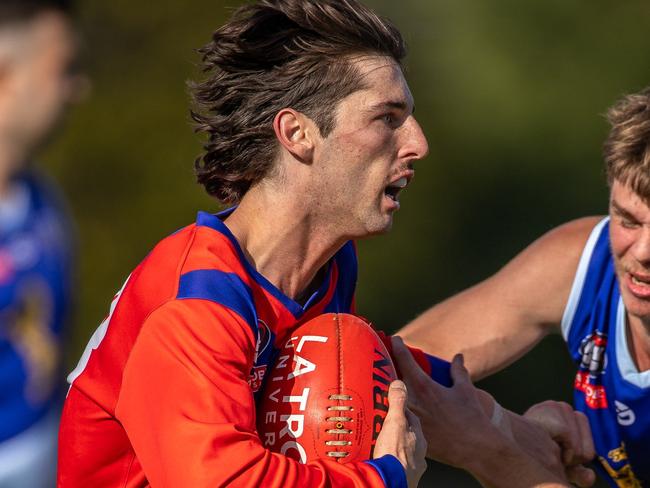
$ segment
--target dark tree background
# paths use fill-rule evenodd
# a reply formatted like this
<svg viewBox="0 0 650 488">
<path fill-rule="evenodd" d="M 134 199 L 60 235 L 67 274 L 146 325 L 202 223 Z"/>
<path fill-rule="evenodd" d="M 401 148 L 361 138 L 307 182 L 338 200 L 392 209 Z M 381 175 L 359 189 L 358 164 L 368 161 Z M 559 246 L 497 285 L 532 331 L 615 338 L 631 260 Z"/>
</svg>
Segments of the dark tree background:
<svg viewBox="0 0 650 488">
<path fill-rule="evenodd" d="M 490 275 L 535 238 L 564 221 L 584 215 L 605 213 L 607 200 L 600 151 L 608 127 L 602 115 L 619 96 L 650 84 L 650 47 L 647 37 L 650 9 L 646 1 L 472 0 L 402 1 L 368 0 L 368 4 L 395 21 L 409 42 L 408 77 L 417 104 L 417 116 L 430 142 L 431 155 L 416 166 L 417 179 L 404 195 L 392 234 L 360 243 L 361 270 L 358 303 L 360 312 L 388 331 L 397 329 L 431 304 Z M 41 159 L 65 191 L 78 225 L 80 263 L 77 311 L 68 356 L 71 367 L 108 309 L 111 297 L 130 272 L 158 240 L 193 220 L 198 209 L 217 211 L 218 207 L 193 181 L 192 165 L 201 148 L 189 121 L 186 81 L 199 76 L 195 51 L 241 2 L 212 0 L 167 0 L 156 3 L 115 0 L 79 2 L 80 25 L 85 41 L 84 64 L 94 84 L 90 98 L 72 112 L 67 129 Z M 569 399 L 573 370 L 560 339 L 549 338 L 520 362 L 481 384 L 512 410 L 522 411 L 533 402 L 548 398 Z M 478 486 L 474 482 L 448 468 L 432 467 L 421 486 Z"/>
</svg>

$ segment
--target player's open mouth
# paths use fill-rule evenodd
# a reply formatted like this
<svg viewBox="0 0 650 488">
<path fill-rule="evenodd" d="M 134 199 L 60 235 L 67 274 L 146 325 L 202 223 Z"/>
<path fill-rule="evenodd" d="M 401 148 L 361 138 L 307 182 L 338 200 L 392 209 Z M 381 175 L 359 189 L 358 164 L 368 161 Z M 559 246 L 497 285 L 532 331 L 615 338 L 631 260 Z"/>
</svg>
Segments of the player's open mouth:
<svg viewBox="0 0 650 488">
<path fill-rule="evenodd" d="M 632 273 L 628 272 L 627 274 L 628 280 L 627 279 L 628 288 L 635 296 L 646 299 L 650 297 L 650 276 L 644 275 L 640 275 L 636 273 Z"/>
<path fill-rule="evenodd" d="M 384 192 L 387 197 L 396 202 L 398 202 L 398 196 L 402 189 L 406 187 L 408 183 L 408 177 L 402 177 L 390 184 L 385 188 Z"/>
<path fill-rule="evenodd" d="M 650 278 L 649 280 L 645 280 L 635 277 L 637 276 L 631 275 L 631 279 L 633 283 L 641 285 L 650 285 Z"/>
</svg>

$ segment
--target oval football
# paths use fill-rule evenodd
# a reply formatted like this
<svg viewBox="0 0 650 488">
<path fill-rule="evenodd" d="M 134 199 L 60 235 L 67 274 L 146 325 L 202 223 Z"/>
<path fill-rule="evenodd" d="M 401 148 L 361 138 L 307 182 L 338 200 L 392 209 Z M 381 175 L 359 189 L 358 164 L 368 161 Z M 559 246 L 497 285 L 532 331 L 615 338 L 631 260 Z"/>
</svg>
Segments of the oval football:
<svg viewBox="0 0 650 488">
<path fill-rule="evenodd" d="M 286 455 L 304 463 L 318 458 L 332 459 L 342 463 L 372 459 L 372 451 L 388 409 L 388 386 L 396 377 L 395 368 L 385 347 L 370 325 L 361 318 L 348 314 L 325 314 L 316 317 L 295 329 L 280 351 L 276 362 L 268 375 L 258 410 L 257 421 L 259 437 L 266 448 Z"/>
</svg>

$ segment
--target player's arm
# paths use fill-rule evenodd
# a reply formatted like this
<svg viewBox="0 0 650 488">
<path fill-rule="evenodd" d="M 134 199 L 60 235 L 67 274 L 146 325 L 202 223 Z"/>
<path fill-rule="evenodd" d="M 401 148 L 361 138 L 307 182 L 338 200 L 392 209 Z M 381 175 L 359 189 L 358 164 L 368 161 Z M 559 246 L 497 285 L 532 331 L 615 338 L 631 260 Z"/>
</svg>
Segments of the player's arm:
<svg viewBox="0 0 650 488">
<path fill-rule="evenodd" d="M 587 418 L 582 412 L 577 412 L 569 405 L 563 402 L 547 401 L 533 406 L 522 416 L 501 407 L 490 394 L 482 390 L 474 388 L 476 397 L 479 402 L 483 412 L 500 431 L 518 444 L 519 448 L 551 472 L 564 473 L 568 480 L 581 487 L 591 486 L 595 479 L 595 473 L 583 465 L 593 460 L 595 454 L 593 441 Z M 417 387 L 411 390 L 409 401 L 412 409 L 422 415 L 428 427 L 430 422 L 426 420 L 431 413 L 429 407 L 430 385 L 421 376 L 422 371 L 437 384 L 448 388 L 454 385 L 450 363 L 425 353 L 420 349 L 404 345 L 409 354 L 411 361 L 395 355 L 392 345 L 393 340 L 400 342 L 397 347 L 403 344 L 398 336 L 392 340 L 380 331 L 379 334 L 396 363 L 399 370 L 399 376 L 412 386 L 417 383 Z M 428 456 L 436 460 L 436 447 L 439 447 L 435 430 L 429 428 L 427 432 L 430 449 Z M 445 389 L 437 391 L 445 395 Z"/>
<path fill-rule="evenodd" d="M 397 333 L 408 343 L 418 347 L 429 353 L 449 360 L 457 353 L 463 353 L 466 359 L 466 365 L 473 379 L 482 378 L 501 369 L 523 355 L 548 333 L 558 329 L 563 314 L 583 248 L 591 231 L 600 218 L 590 217 L 570 222 L 551 231 L 536 241 L 490 278 L 434 306 Z"/>
<path fill-rule="evenodd" d="M 588 421 L 585 415 L 563 402 L 547 401 L 533 406 L 522 416 L 501 407 L 490 394 L 482 390 L 474 388 L 476 396 L 484 413 L 499 430 L 517 443 L 522 450 L 551 472 L 564 473 L 569 480 L 580 486 L 591 486 L 595 478 L 594 472 L 582 465 L 592 460 L 595 455 L 594 445 Z M 411 354 L 408 361 L 393 352 L 392 341 L 398 342 L 398 348 L 403 344 L 398 336 L 392 340 L 382 332 L 377 332 L 395 361 L 401 378 L 412 386 L 417 383 L 418 387 L 411 390 L 409 401 L 412 409 L 422 415 L 428 427 L 430 389 L 438 386 L 431 387 L 421 376 L 422 371 L 439 385 L 449 388 L 454 384 L 451 374 L 451 364 L 411 346 L 402 349 L 402 357 L 405 350 Z M 429 457 L 436 459 L 436 449 L 439 445 L 435 431 L 429 428 L 427 432 L 430 448 Z M 444 390 L 437 390 L 445 395 Z"/>
<path fill-rule="evenodd" d="M 484 412 L 490 419 L 492 424 L 517 444 L 521 450 L 546 469 L 563 477 L 580 487 L 592 487 L 596 477 L 594 471 L 586 466 L 595 457 L 595 449 L 587 417 L 581 412 L 576 411 L 568 404 L 563 402 L 547 401 L 533 406 L 522 416 L 501 407 L 491 395 L 483 390 L 474 389 Z M 418 401 L 416 394 L 413 400 Z"/>
<path fill-rule="evenodd" d="M 532 429 L 522 430 L 522 426 L 495 422 L 492 415 L 494 402 L 491 397 L 473 386 L 459 356 L 454 357 L 450 371 L 453 385 L 447 388 L 434 381 L 415 360 L 413 355 L 398 338 L 393 338 L 394 357 L 409 391 L 409 406 L 420 419 L 428 444 L 427 457 L 467 470 L 485 486 L 496 488 L 512 488 L 537 486 L 560 487 L 570 486 L 564 474 L 559 448 L 544 431 Z M 543 451 L 544 457 L 541 461 L 517 441 L 525 441 L 539 444 L 535 447 Z M 509 420 L 508 413 L 504 413 L 505 421 Z"/>
<path fill-rule="evenodd" d="M 171 301 L 153 313 L 146 321 L 125 367 L 116 416 L 123 426 L 146 475 L 152 486 L 252 486 L 279 487 L 294 486 L 315 487 L 347 484 L 362 487 L 406 486 L 406 472 L 397 457 L 390 455 L 368 462 L 361 462 L 344 465 L 328 460 L 302 465 L 287 457 L 264 449 L 256 432 L 254 396 L 247 382 L 253 360 L 255 341 L 252 329 L 239 315 L 215 303 L 201 300 Z M 387 454 L 397 451 L 389 438 Z M 393 409 L 394 421 L 401 421 L 399 412 Z M 403 426 L 398 431 L 405 434 L 407 427 Z M 407 446 L 411 456 L 415 450 Z"/>
</svg>

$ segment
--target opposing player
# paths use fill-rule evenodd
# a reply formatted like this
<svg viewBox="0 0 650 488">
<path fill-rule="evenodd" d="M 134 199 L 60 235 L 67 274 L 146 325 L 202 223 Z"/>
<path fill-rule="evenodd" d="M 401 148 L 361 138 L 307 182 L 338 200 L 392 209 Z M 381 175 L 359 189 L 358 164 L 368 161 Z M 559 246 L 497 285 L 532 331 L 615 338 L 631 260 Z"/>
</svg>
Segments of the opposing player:
<svg viewBox="0 0 650 488">
<path fill-rule="evenodd" d="M 263 0 L 239 9 L 202 50 L 206 79 L 193 87 L 198 128 L 206 134 L 205 153 L 196 166 L 198 180 L 217 200 L 237 205 L 217 215 L 199 213 L 196 223 L 163 240 L 130 275 L 70 377 L 71 386 L 64 410 L 60 435 L 59 486 L 306 486 L 415 486 L 424 469 L 425 445 L 419 425 L 404 409 L 406 394 L 402 383 L 392 384 L 389 395 L 390 409 L 375 448 L 375 459 L 343 465 L 325 459 L 303 465 L 263 447 L 255 429 L 256 405 L 271 361 L 299 324 L 323 312 L 352 312 L 357 265 L 353 239 L 387 232 L 399 207 L 399 195 L 414 175 L 413 163 L 427 154 L 427 142 L 413 115 L 413 100 L 401 70 L 404 43 L 396 28 L 354 0 Z M 489 420 L 458 358 L 450 368 L 455 384 L 439 399 L 449 416 L 463 422 L 464 429 L 452 433 L 441 430 L 436 442 L 458 445 L 450 461 L 462 465 L 472 459 L 474 473 L 498 486 L 567 486 L 560 475 L 549 471 Z M 522 469 L 516 471 L 503 462 L 504 457 Z"/>
<path fill-rule="evenodd" d="M 72 246 L 68 218 L 56 190 L 34 166 L 35 155 L 55 127 L 67 104 L 75 95 L 78 77 L 72 70 L 76 47 L 66 2 L 51 0 L 3 0 L 0 4 L 0 383 L 0 487 L 51 487 L 55 481 L 58 422 L 65 386 L 62 377 L 62 335 L 67 324 L 71 293 Z"/>
<path fill-rule="evenodd" d="M 522 355 L 548 333 L 561 332 L 578 367 L 575 383 L 575 406 L 589 417 L 601 470 L 612 486 L 627 487 L 650 486 L 650 416 L 646 414 L 650 406 L 650 87 L 638 93 L 626 96 L 608 111 L 611 129 L 604 147 L 607 176 L 610 189 L 609 218 L 591 217 L 570 222 L 550 232 L 531 245 L 494 276 L 429 310 L 402 331 L 404 339 L 442 357 L 464 352 L 472 377 L 481 378 L 502 368 Z"/>
</svg>

